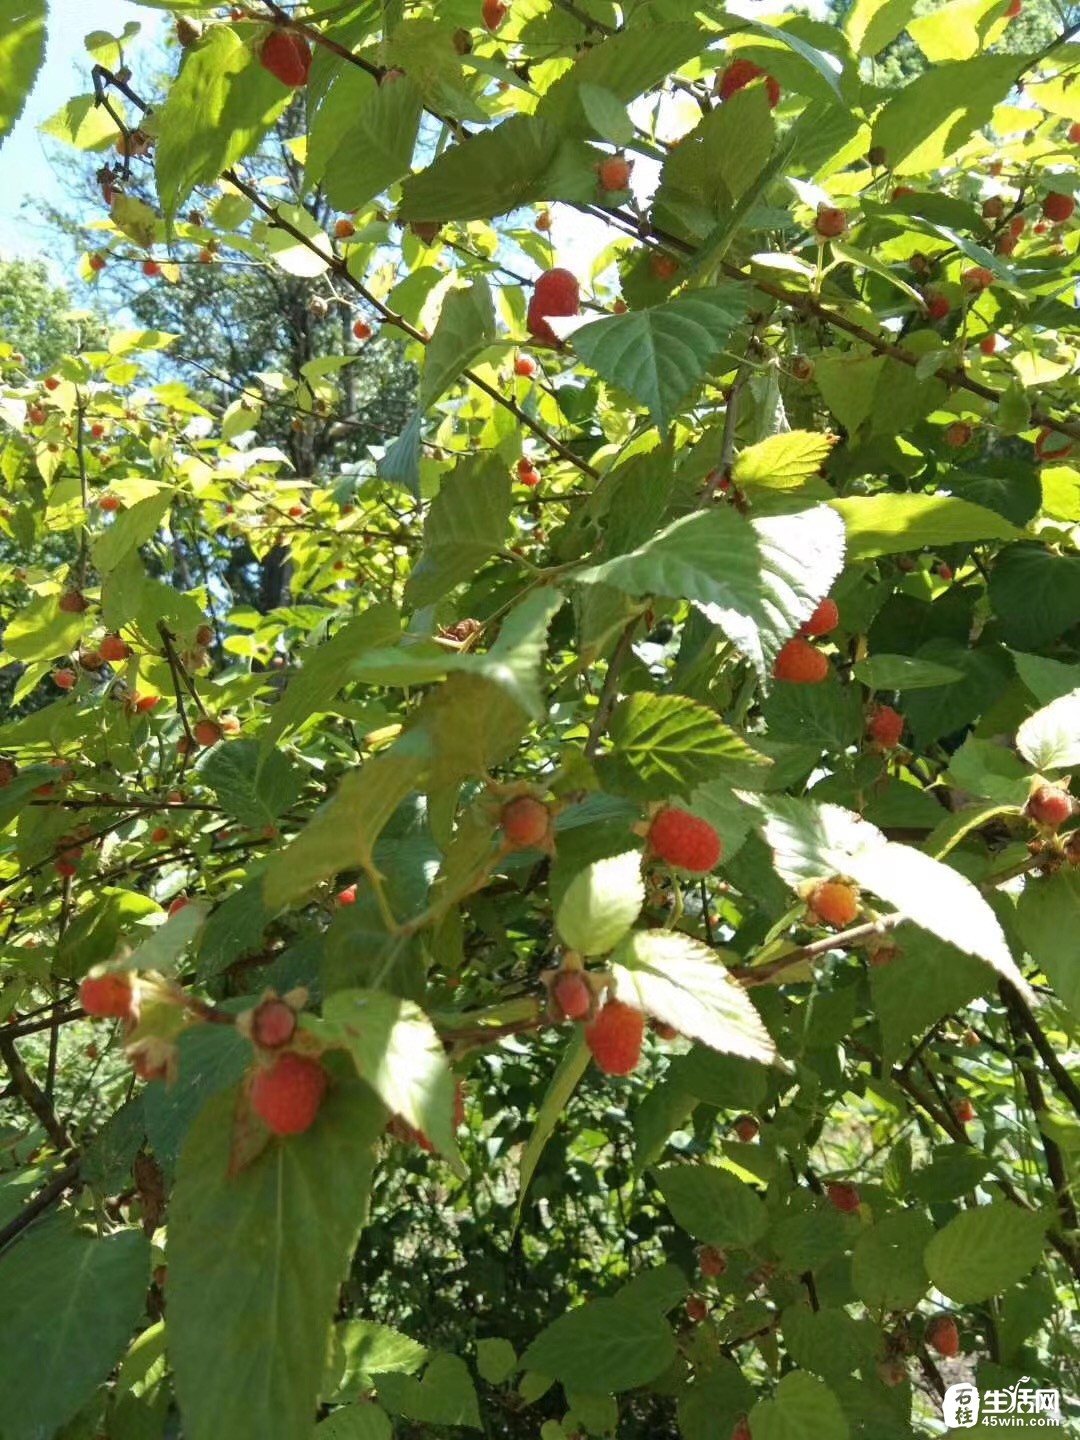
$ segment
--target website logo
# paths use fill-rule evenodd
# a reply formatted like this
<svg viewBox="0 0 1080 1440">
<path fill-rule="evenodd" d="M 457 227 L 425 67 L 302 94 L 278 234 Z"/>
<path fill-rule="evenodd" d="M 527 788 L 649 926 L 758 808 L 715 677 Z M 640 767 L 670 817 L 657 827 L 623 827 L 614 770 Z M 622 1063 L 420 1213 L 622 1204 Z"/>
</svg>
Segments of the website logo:
<svg viewBox="0 0 1080 1440">
<path fill-rule="evenodd" d="M 1025 1375 L 1010 1389 L 994 1389 L 981 1392 L 971 1383 L 955 1383 L 946 1390 L 942 1400 L 943 1420 L 952 1429 L 970 1428 L 981 1422 L 986 1427 L 1059 1426 L 1065 1424 L 1061 1412 L 1060 1392 L 1055 1389 L 1040 1389 Z"/>
</svg>

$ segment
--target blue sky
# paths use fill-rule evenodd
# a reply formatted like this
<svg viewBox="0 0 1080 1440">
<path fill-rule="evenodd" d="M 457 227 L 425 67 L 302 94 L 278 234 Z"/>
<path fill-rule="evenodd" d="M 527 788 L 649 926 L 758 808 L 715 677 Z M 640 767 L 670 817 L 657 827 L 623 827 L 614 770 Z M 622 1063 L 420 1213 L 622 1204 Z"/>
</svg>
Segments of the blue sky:
<svg viewBox="0 0 1080 1440">
<path fill-rule="evenodd" d="M 129 19 L 143 23 L 143 34 L 134 41 L 137 49 L 147 35 L 165 24 L 169 16 L 120 0 L 59 0 L 49 0 L 48 38 L 46 60 L 30 98 L 16 127 L 0 144 L 0 257 L 48 258 L 48 234 L 21 211 L 24 199 L 58 201 L 62 194 L 49 158 L 49 145 L 37 132 L 37 127 L 73 95 L 88 91 L 90 60 L 82 41 L 91 28 L 118 34 Z"/>
</svg>

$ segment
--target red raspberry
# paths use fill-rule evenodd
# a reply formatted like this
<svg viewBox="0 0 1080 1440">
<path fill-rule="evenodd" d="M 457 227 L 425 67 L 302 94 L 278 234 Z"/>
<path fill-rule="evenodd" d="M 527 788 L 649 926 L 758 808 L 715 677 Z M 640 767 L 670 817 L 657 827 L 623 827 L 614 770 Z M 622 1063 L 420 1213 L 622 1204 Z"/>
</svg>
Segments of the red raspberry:
<svg viewBox="0 0 1080 1440">
<path fill-rule="evenodd" d="M 620 154 L 606 158 L 598 164 L 597 171 L 601 189 L 606 192 L 621 192 L 628 188 L 633 164 Z"/>
<path fill-rule="evenodd" d="M 936 572 L 941 579 L 947 583 L 951 582 L 954 577 L 954 572 L 951 566 L 944 562 L 940 562 L 936 568 Z"/>
<path fill-rule="evenodd" d="M 885 748 L 894 748 L 899 744 L 905 724 L 904 717 L 889 705 L 878 705 L 872 711 L 868 721 L 867 732 L 870 738 Z"/>
<path fill-rule="evenodd" d="M 1005 202 L 1003 196 L 993 196 L 984 201 L 981 208 L 981 213 L 984 218 L 993 220 L 1001 218 L 1005 209 Z"/>
<path fill-rule="evenodd" d="M 817 885 L 809 895 L 807 903 L 815 918 L 827 925 L 842 927 L 851 923 L 859 912 L 859 893 L 856 887 L 841 881 L 824 881 Z"/>
<path fill-rule="evenodd" d="M 277 1057 L 269 1067 L 257 1069 L 252 1081 L 250 1095 L 252 1108 L 272 1132 L 278 1135 L 299 1134 L 309 1129 L 315 1119 L 323 1099 L 328 1081 L 327 1073 L 317 1060 L 287 1050 Z"/>
<path fill-rule="evenodd" d="M 88 1015 L 113 1018 L 136 1019 L 138 1014 L 138 1002 L 130 974 L 125 972 L 114 972 L 98 975 L 87 975 L 80 984 L 80 1003 Z"/>
<path fill-rule="evenodd" d="M 357 899 L 357 885 L 354 884 L 347 887 L 337 894 L 336 899 L 336 903 L 340 906 L 350 906 L 356 903 Z"/>
<path fill-rule="evenodd" d="M 990 334 L 982 337 L 979 342 L 979 347 L 980 351 L 983 355 L 990 356 L 994 354 L 998 347 L 998 337 L 994 334 Z"/>
<path fill-rule="evenodd" d="M 167 827 L 161 826 L 154 829 L 151 833 L 150 840 L 154 843 L 163 843 L 170 838 L 170 832 Z"/>
<path fill-rule="evenodd" d="M 1026 218 L 1022 215 L 1017 215 L 1012 218 L 1009 223 L 1009 233 L 1012 238 L 1017 239 L 1022 236 L 1026 228 L 1027 222 Z"/>
<path fill-rule="evenodd" d="M 620 1076 L 630 1074 L 636 1067 L 640 1058 L 645 1026 L 645 1017 L 641 1012 L 618 1000 L 610 1000 L 585 1029 L 586 1042 L 599 1068 L 607 1074 Z"/>
<path fill-rule="evenodd" d="M 75 686 L 77 678 L 75 672 L 66 668 L 54 670 L 51 677 L 55 685 L 62 690 L 70 690 Z"/>
<path fill-rule="evenodd" d="M 648 835 L 649 848 L 654 855 L 675 868 L 698 874 L 706 874 L 716 867 L 722 855 L 722 844 L 716 830 L 707 822 L 678 807 L 667 806 L 655 814 L 650 824 Z"/>
<path fill-rule="evenodd" d="M 752 1143 L 757 1137 L 759 1133 L 759 1124 L 752 1116 L 744 1115 L 736 1119 L 733 1127 L 740 1141 L 744 1143 Z"/>
<path fill-rule="evenodd" d="M 962 285 L 965 290 L 975 293 L 979 293 L 993 284 L 994 278 L 993 274 L 987 267 L 977 266 L 965 270 L 962 275 Z"/>
<path fill-rule="evenodd" d="M 970 443 L 973 433 L 972 426 L 966 422 L 957 421 L 950 424 L 944 432 L 944 443 L 951 448 L 961 448 Z"/>
<path fill-rule="evenodd" d="M 836 602 L 827 596 L 818 605 L 809 619 L 800 626 L 799 634 L 803 636 L 822 636 L 829 633 L 836 628 L 839 622 L 839 613 Z"/>
<path fill-rule="evenodd" d="M 1030 818 L 1047 827 L 1056 828 L 1070 817 L 1073 807 L 1073 801 L 1067 792 L 1057 785 L 1043 784 L 1032 793 L 1027 803 L 1026 812 Z"/>
<path fill-rule="evenodd" d="M 715 1278 L 724 1274 L 727 1268 L 727 1260 L 724 1251 L 714 1246 L 706 1245 L 699 1252 L 698 1258 L 701 1274 L 707 1278 Z"/>
<path fill-rule="evenodd" d="M 827 1193 L 830 1203 L 838 1210 L 845 1213 L 850 1213 L 858 1210 L 860 1203 L 859 1190 L 853 1185 L 845 1183 L 832 1183 L 827 1186 Z"/>
<path fill-rule="evenodd" d="M 566 971 L 555 978 L 552 984 L 551 992 L 554 1003 L 564 1019 L 571 1020 L 581 1020 L 588 1012 L 592 1003 L 592 993 L 587 981 L 579 971 Z"/>
<path fill-rule="evenodd" d="M 775 108 L 781 98 L 781 87 L 774 77 L 766 73 L 758 66 L 748 59 L 735 59 L 728 65 L 719 78 L 717 92 L 723 102 L 758 78 L 764 75 L 766 91 L 771 109 Z"/>
<path fill-rule="evenodd" d="M 52 391 L 56 390 L 61 383 L 58 377 L 52 376 L 48 376 L 43 382 L 46 389 Z"/>
<path fill-rule="evenodd" d="M 348 239 L 355 235 L 356 229 L 355 225 L 352 220 L 345 218 L 340 218 L 335 222 L 334 229 L 335 238 L 342 239 Z"/>
<path fill-rule="evenodd" d="M 352 329 L 353 336 L 358 340 L 363 341 L 369 339 L 373 333 L 372 326 L 363 320 L 358 320 L 354 322 Z"/>
<path fill-rule="evenodd" d="M 259 49 L 259 59 L 264 68 L 287 86 L 295 88 L 305 85 L 308 80 L 312 58 L 311 49 L 304 37 L 282 28 L 276 28 L 270 32 Z"/>
<path fill-rule="evenodd" d="M 1072 451 L 1072 441 L 1066 438 L 1063 444 L 1056 445 L 1052 443 L 1054 436 L 1058 433 L 1050 427 L 1046 427 L 1040 431 L 1036 439 L 1034 448 L 1037 460 L 1041 462 L 1063 458 Z"/>
<path fill-rule="evenodd" d="M 194 738 L 201 747 L 208 748 L 213 746 L 222 740 L 224 733 L 221 726 L 215 721 L 205 717 L 197 722 L 193 728 Z"/>
<path fill-rule="evenodd" d="M 1042 204 L 1042 212 L 1046 219 L 1054 223 L 1063 223 L 1069 219 L 1075 210 L 1075 199 L 1070 195 L 1066 195 L 1059 192 L 1050 192 L 1045 197 Z"/>
<path fill-rule="evenodd" d="M 794 637 L 785 644 L 777 655 L 773 669 L 774 678 L 792 683 L 805 684 L 819 683 L 825 680 L 829 672 L 829 662 L 824 653 L 818 650 L 804 638 Z"/>
<path fill-rule="evenodd" d="M 667 281 L 673 279 L 679 271 L 679 262 L 672 256 L 654 251 L 650 257 L 649 264 L 652 275 L 658 280 Z"/>
<path fill-rule="evenodd" d="M 957 1100 L 953 1106 L 953 1116 L 962 1125 L 966 1125 L 975 1119 L 975 1110 L 971 1101 L 965 1097 Z"/>
<path fill-rule="evenodd" d="M 891 193 L 890 200 L 894 202 L 906 197 L 915 195 L 917 192 L 914 188 L 906 185 L 899 185 L 894 188 Z"/>
<path fill-rule="evenodd" d="M 542 845 L 550 833 L 551 814 L 547 806 L 530 795 L 520 795 L 504 804 L 500 813 L 499 821 L 506 845 L 514 849 L 526 849 Z"/>
<path fill-rule="evenodd" d="M 744 1415 L 739 1418 L 732 1429 L 729 1440 L 753 1440 L 748 1418 Z"/>
<path fill-rule="evenodd" d="M 537 279 L 527 312 L 527 328 L 533 336 L 552 344 L 558 344 L 558 338 L 548 322 L 548 316 L 565 317 L 580 314 L 580 287 L 576 278 L 568 269 L 556 268 L 542 273 Z"/>
<path fill-rule="evenodd" d="M 953 1358 L 958 1354 L 960 1349 L 958 1329 L 954 1318 L 950 1315 L 940 1315 L 933 1318 L 927 1327 L 926 1334 L 927 1344 L 945 1358 Z"/>
<path fill-rule="evenodd" d="M 136 694 L 133 698 L 134 709 L 139 713 L 145 713 L 150 711 L 160 702 L 161 695 L 151 695 L 139 696 Z"/>
<path fill-rule="evenodd" d="M 698 1324 L 704 1321 L 708 1314 L 708 1305 L 702 1296 L 689 1296 L 685 1305 L 686 1313 L 691 1322 Z"/>
<path fill-rule="evenodd" d="M 1070 125 L 1067 135 L 1069 142 L 1075 144 L 1080 144 L 1080 120 Z"/>
<path fill-rule="evenodd" d="M 939 291 L 933 291 L 927 290 L 924 296 L 927 308 L 928 315 L 931 320 L 940 320 L 944 318 L 950 313 L 951 303 L 947 295 Z"/>
<path fill-rule="evenodd" d="M 814 228 L 818 236 L 825 238 L 836 238 L 843 234 L 847 226 L 847 219 L 843 209 L 821 205 L 818 209 L 815 219 Z"/>
<path fill-rule="evenodd" d="M 148 278 L 155 278 L 161 275 L 161 267 L 159 263 L 151 259 L 146 259 L 142 265 L 142 272 Z"/>
<path fill-rule="evenodd" d="M 174 898 L 167 908 L 167 915 L 170 917 L 178 913 L 187 906 L 189 902 L 186 896 L 181 895 Z"/>
<path fill-rule="evenodd" d="M 99 647 L 99 653 L 102 659 L 111 663 L 120 662 L 127 659 L 131 653 L 130 648 L 116 634 L 108 634 L 103 639 Z"/>
<path fill-rule="evenodd" d="M 62 593 L 58 602 L 58 607 L 62 612 L 76 614 L 85 612 L 89 603 L 79 590 L 71 589 Z"/>
<path fill-rule="evenodd" d="M 484 0 L 481 12 L 483 22 L 487 29 L 493 32 L 500 27 L 509 9 L 509 5 L 502 0 Z"/>
<path fill-rule="evenodd" d="M 522 377 L 529 378 L 535 374 L 536 370 L 536 363 L 530 356 L 519 356 L 515 361 L 515 374 Z"/>
<path fill-rule="evenodd" d="M 257 1006 L 252 1015 L 251 1030 L 252 1038 L 256 1044 L 268 1049 L 276 1049 L 288 1043 L 292 1038 L 296 1028 L 296 1017 L 294 1012 L 283 1000 L 272 998 L 264 1001 Z"/>
</svg>

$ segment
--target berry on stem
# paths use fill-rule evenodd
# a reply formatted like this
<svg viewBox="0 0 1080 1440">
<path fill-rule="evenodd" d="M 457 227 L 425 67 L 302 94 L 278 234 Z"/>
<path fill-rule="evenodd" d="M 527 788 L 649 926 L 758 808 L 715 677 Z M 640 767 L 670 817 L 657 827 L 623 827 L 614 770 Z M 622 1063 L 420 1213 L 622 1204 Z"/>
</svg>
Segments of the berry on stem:
<svg viewBox="0 0 1080 1440">
<path fill-rule="evenodd" d="M 717 92 L 722 102 L 728 99 L 735 93 L 764 75 L 766 93 L 771 108 L 775 108 L 781 98 L 781 87 L 775 78 L 764 71 L 750 60 L 737 58 L 732 61 L 721 74 L 717 83 Z"/>
<path fill-rule="evenodd" d="M 1039 824 L 1051 828 L 1056 828 L 1069 818 L 1073 809 L 1073 800 L 1066 790 L 1057 785 L 1044 783 L 1034 790 L 1028 800 L 1026 810 L 1027 815 Z"/>
<path fill-rule="evenodd" d="M 814 886 L 807 898 L 807 905 L 813 916 L 821 923 L 839 928 L 851 924 L 859 912 L 859 893 L 857 887 L 846 882 L 837 880 L 826 880 Z"/>
<path fill-rule="evenodd" d="M 803 636 L 822 636 L 829 633 L 836 628 L 839 623 L 839 612 L 835 601 L 828 596 L 821 600 L 808 620 L 800 626 L 799 634 Z"/>
<path fill-rule="evenodd" d="M 829 674 L 829 662 L 827 656 L 804 638 L 797 636 L 787 642 L 779 652 L 774 663 L 773 674 L 775 679 L 798 684 L 813 684 L 823 682 Z"/>
<path fill-rule="evenodd" d="M 966 1125 L 975 1119 L 975 1109 L 970 1099 L 964 1097 L 957 1100 L 953 1106 L 953 1116 L 962 1125 Z"/>
<path fill-rule="evenodd" d="M 551 984 L 550 993 L 555 1007 L 565 1020 L 581 1020 L 587 1015 L 592 1005 L 592 992 L 588 982 L 580 971 L 568 970 L 558 975 Z"/>
<path fill-rule="evenodd" d="M 830 1202 L 836 1209 L 844 1213 L 851 1213 L 858 1210 L 860 1203 L 859 1191 L 854 1185 L 835 1181 L 827 1186 L 827 1195 Z"/>
<path fill-rule="evenodd" d="M 641 1012 L 619 1000 L 609 1000 L 598 1013 L 594 1020 L 585 1027 L 586 1043 L 599 1068 L 607 1074 L 615 1076 L 629 1075 L 636 1067 L 640 1058 L 645 1028 L 645 1017 Z"/>
<path fill-rule="evenodd" d="M 67 668 L 61 668 L 52 672 L 52 679 L 54 684 L 59 688 L 66 691 L 71 689 L 75 686 L 77 679 L 75 672 Z"/>
<path fill-rule="evenodd" d="M 327 1073 L 319 1061 L 287 1050 L 277 1057 L 269 1067 L 257 1069 L 252 1080 L 250 1094 L 252 1109 L 275 1135 L 299 1134 L 309 1129 L 318 1114 L 328 1083 Z"/>
<path fill-rule="evenodd" d="M 959 1352 L 960 1348 L 958 1328 L 955 1319 L 950 1315 L 938 1315 L 931 1320 L 926 1330 L 926 1343 L 944 1358 L 954 1358 Z"/>
<path fill-rule="evenodd" d="M 904 718 L 899 712 L 887 705 L 877 705 L 871 712 L 867 725 L 867 732 L 870 738 L 884 748 L 895 748 L 900 742 L 905 723 Z"/>
<path fill-rule="evenodd" d="M 566 268 L 555 268 L 542 273 L 537 279 L 527 312 L 527 330 L 536 338 L 557 345 L 559 340 L 549 323 L 549 317 L 568 317 L 580 314 L 580 288 L 576 277 Z"/>
<path fill-rule="evenodd" d="M 705 1245 L 700 1250 L 698 1256 L 699 1265 L 702 1275 L 708 1278 L 715 1278 L 724 1274 L 727 1268 L 727 1259 L 723 1250 L 711 1245 Z"/>
<path fill-rule="evenodd" d="M 87 1014 L 101 1018 L 137 1019 L 138 1013 L 138 997 L 132 982 L 132 975 L 127 972 L 110 972 L 97 975 L 87 975 L 80 984 L 80 1003 Z"/>
<path fill-rule="evenodd" d="M 207 717 L 203 717 L 196 722 L 193 728 L 194 738 L 201 747 L 206 748 L 212 747 L 223 739 L 224 731 L 219 723 Z"/>
<path fill-rule="evenodd" d="M 251 1036 L 256 1044 L 267 1049 L 277 1049 L 291 1041 L 296 1029 L 296 1014 L 285 1001 L 278 998 L 270 998 L 261 1002 L 255 1009 L 251 1018 Z"/>
<path fill-rule="evenodd" d="M 743 1143 L 752 1143 L 758 1136 L 760 1127 L 756 1119 L 749 1115 L 744 1115 L 737 1118 L 733 1127 L 739 1140 Z"/>
<path fill-rule="evenodd" d="M 685 1308 L 688 1319 L 695 1324 L 702 1323 L 708 1316 L 708 1307 L 704 1297 L 693 1295 L 687 1298 Z"/>
<path fill-rule="evenodd" d="M 499 824 L 507 847 L 513 849 L 527 849 L 541 846 L 549 839 L 552 819 L 549 807 L 531 795 L 524 794 L 515 797 L 504 804 L 499 815 Z"/>
<path fill-rule="evenodd" d="M 1046 219 L 1054 223 L 1063 223 L 1071 217 L 1075 209 L 1075 201 L 1073 197 L 1059 192 L 1050 192 L 1044 198 L 1042 205 L 1042 213 Z"/>
<path fill-rule="evenodd" d="M 510 6 L 503 0 L 483 0 L 481 14 L 484 25 L 490 31 L 494 32 L 500 27 L 508 12 Z"/>
<path fill-rule="evenodd" d="M 515 361 L 514 367 L 516 375 L 525 378 L 530 378 L 536 373 L 536 363 L 530 356 L 518 356 Z"/>
<path fill-rule="evenodd" d="M 951 448 L 962 448 L 970 442 L 973 434 L 972 426 L 965 421 L 955 421 L 948 426 L 944 433 L 944 443 Z"/>
<path fill-rule="evenodd" d="M 844 211 L 840 208 L 822 205 L 818 207 L 814 223 L 815 232 L 821 238 L 836 238 L 843 234 L 847 227 L 847 219 Z"/>
<path fill-rule="evenodd" d="M 266 37 L 259 49 L 258 57 L 263 67 L 287 86 L 294 88 L 304 86 L 308 80 L 312 58 L 310 46 L 304 37 L 284 28 L 274 28 Z"/>
<path fill-rule="evenodd" d="M 597 170 L 600 186 L 603 191 L 611 193 L 621 192 L 628 189 L 633 163 L 621 155 L 614 155 L 606 158 L 598 163 Z"/>
<path fill-rule="evenodd" d="M 722 855 L 722 843 L 715 829 L 706 821 L 678 807 L 666 806 L 653 816 L 648 831 L 648 842 L 651 853 L 673 867 L 696 874 L 707 874 L 716 867 Z"/>
</svg>

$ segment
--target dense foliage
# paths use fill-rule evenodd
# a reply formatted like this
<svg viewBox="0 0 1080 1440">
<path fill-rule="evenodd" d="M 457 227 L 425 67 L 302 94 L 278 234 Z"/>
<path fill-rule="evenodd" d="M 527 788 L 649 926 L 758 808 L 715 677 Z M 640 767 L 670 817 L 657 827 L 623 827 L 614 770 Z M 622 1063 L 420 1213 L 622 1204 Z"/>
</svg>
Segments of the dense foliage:
<svg viewBox="0 0 1080 1440">
<path fill-rule="evenodd" d="M 1076 1158 L 1080 1144 L 1080 830 L 1068 785 L 1080 762 L 1080 484 L 1075 313 L 1080 64 L 1068 11 L 1045 43 L 1010 30 L 1019 0 L 856 1 L 838 28 L 791 13 L 762 22 L 682 0 L 435 0 L 214 7 L 140 0 L 176 15 L 171 65 L 156 94 L 133 81 L 130 34 L 87 36 L 94 81 L 44 128 L 93 160 L 97 198 L 79 276 L 139 318 L 107 330 L 69 315 L 43 282 L 0 286 L 0 583 L 6 711 L 0 728 L 0 1438 L 386 1440 L 392 1433 L 847 1440 L 940 1434 L 946 1387 L 1056 1392 L 1065 1419 L 1078 1407 Z M 43 56 L 45 0 L 9 0 L 0 42 L 0 136 L 14 122 Z M 900 42 L 925 60 L 888 83 L 873 62 Z"/>
</svg>

